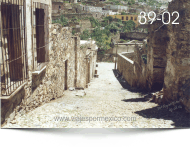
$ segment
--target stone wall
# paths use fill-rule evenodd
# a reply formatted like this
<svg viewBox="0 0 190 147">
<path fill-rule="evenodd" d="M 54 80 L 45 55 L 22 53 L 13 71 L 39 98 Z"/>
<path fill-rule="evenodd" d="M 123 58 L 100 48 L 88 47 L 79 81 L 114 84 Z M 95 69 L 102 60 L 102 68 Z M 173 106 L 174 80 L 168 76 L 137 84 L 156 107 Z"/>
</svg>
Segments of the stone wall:
<svg viewBox="0 0 190 147">
<path fill-rule="evenodd" d="M 143 90 L 147 90 L 147 86 L 146 75 L 147 67 L 145 63 L 144 62 L 141 57 L 142 53 L 139 51 L 139 47 L 137 46 L 136 45 L 134 52 L 120 53 L 118 54 L 117 69 L 119 72 L 128 83 L 131 87 L 135 87 L 140 89 Z"/>
<path fill-rule="evenodd" d="M 68 19 L 72 19 L 72 17 L 82 18 L 86 17 L 90 17 L 94 16 L 90 13 L 72 13 L 68 14 L 63 14 L 65 18 L 66 16 Z M 55 20 L 59 18 L 62 13 L 58 14 L 52 14 L 52 19 Z"/>
<path fill-rule="evenodd" d="M 102 12 L 90 12 L 95 19 L 100 19 L 102 16 Z"/>
<path fill-rule="evenodd" d="M 167 26 L 165 25 L 163 25 L 162 21 L 158 20 L 156 20 L 153 24 L 149 24 L 148 31 L 148 35 L 147 44 L 148 48 L 147 55 L 147 75 L 148 85 L 150 90 L 158 90 L 162 89 L 164 81 L 164 74 L 166 63 L 166 51 L 168 39 L 167 33 Z"/>
<path fill-rule="evenodd" d="M 167 102 L 180 100 L 184 105 L 187 111 L 190 112 L 190 43 L 190 1 L 186 0 L 174 0 L 169 4 L 168 11 L 171 13 L 175 11 L 179 12 L 180 16 L 178 20 L 179 24 L 173 25 L 172 24 L 168 25 L 168 29 L 167 33 L 170 38 L 167 49 L 166 48 L 167 63 L 165 72 L 164 83 L 164 100 Z M 177 17 L 172 17 L 171 22 L 176 18 Z"/>
<path fill-rule="evenodd" d="M 129 40 L 127 39 L 132 40 L 144 40 L 147 36 L 148 34 L 147 33 L 137 32 L 129 32 L 127 33 L 122 33 L 120 34 L 120 38 L 122 39 Z"/>
<path fill-rule="evenodd" d="M 37 86 L 41 87 L 40 85 L 43 81 L 46 70 L 46 68 L 44 68 L 44 70 L 38 74 L 38 76 L 33 74 L 34 70 L 34 65 L 33 67 L 34 59 L 34 58 L 32 46 L 32 37 L 31 14 L 31 6 L 33 2 L 39 2 L 48 5 L 48 9 L 49 13 L 48 18 L 49 24 L 49 28 L 51 28 L 51 18 L 52 4 L 50 0 L 35 0 L 29 1 L 31 0 L 26 0 L 26 25 L 27 31 L 26 29 L 27 43 L 27 67 L 28 79 L 18 88 L 9 96 L 5 96 L 1 97 L 1 125 L 5 120 L 7 121 L 11 121 L 14 117 L 16 113 L 22 109 L 24 111 L 28 111 L 31 107 L 39 105 L 40 104 L 35 102 Z M 41 89 L 38 95 L 40 95 L 41 97 L 42 90 L 43 89 Z M 49 45 L 49 50 L 51 47 L 51 42 Z M 31 105 L 31 101 L 35 101 L 32 103 Z M 37 101 L 39 101 L 39 96 Z"/>
<path fill-rule="evenodd" d="M 82 20 L 80 21 L 81 31 L 82 32 L 86 29 L 91 29 L 92 28 L 90 20 L 89 19 L 87 20 Z"/>
<path fill-rule="evenodd" d="M 50 29 L 51 35 L 50 40 L 51 38 L 52 45 L 49 51 L 49 61 L 46 65 L 42 70 L 37 72 L 33 72 L 29 75 L 31 80 L 27 80 L 25 85 L 20 89 L 15 96 L 9 100 L 11 101 L 5 101 L 2 106 L 1 111 L 2 115 L 1 124 L 5 121 L 10 122 L 14 118 L 15 114 L 27 112 L 45 103 L 49 102 L 53 99 L 56 99 L 64 96 L 64 90 L 71 88 L 86 88 L 91 79 L 94 77 L 94 73 L 96 64 L 97 53 L 95 44 L 92 44 L 92 42 L 88 42 L 83 48 L 80 44 L 80 39 L 76 33 L 76 36 L 72 36 L 72 28 L 67 27 L 63 27 L 59 24 L 53 24 Z M 90 58 L 88 64 L 87 63 L 87 57 Z M 87 65 L 89 67 L 87 70 Z"/>
<path fill-rule="evenodd" d="M 130 60 L 134 57 L 134 52 L 130 52 L 132 53 L 118 54 L 117 69 L 119 72 L 132 88 L 133 87 L 135 86 L 134 73 L 134 61 Z M 128 55 L 129 57 L 129 58 L 127 57 Z"/>
<path fill-rule="evenodd" d="M 63 2 L 52 2 L 52 9 L 53 11 L 64 10 L 64 7 Z"/>
</svg>

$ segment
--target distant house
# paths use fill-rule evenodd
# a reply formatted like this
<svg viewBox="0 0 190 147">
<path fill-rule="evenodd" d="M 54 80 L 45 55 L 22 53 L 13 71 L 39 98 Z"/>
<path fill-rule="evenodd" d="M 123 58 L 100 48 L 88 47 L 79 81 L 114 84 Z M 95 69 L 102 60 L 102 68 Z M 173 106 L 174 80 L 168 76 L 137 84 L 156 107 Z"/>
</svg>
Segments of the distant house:
<svg viewBox="0 0 190 147">
<path fill-rule="evenodd" d="M 139 22 L 138 24 L 138 15 L 109 15 L 107 16 L 112 16 L 110 17 L 121 19 L 122 21 L 126 21 L 133 20 L 138 27 Z"/>
<path fill-rule="evenodd" d="M 106 7 L 105 5 L 105 10 L 111 10 L 115 12 L 128 11 L 128 7 L 127 6 L 115 5 L 107 5 Z"/>
<path fill-rule="evenodd" d="M 61 11 L 62 10 L 64 10 L 63 0 L 52 0 L 52 13 L 57 13 Z"/>
</svg>

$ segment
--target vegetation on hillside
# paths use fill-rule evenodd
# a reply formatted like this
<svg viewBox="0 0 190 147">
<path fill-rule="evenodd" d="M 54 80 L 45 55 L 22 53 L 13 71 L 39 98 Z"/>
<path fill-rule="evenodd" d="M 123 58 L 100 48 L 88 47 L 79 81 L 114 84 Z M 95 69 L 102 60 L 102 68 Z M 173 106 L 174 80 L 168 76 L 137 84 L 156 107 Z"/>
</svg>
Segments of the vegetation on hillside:
<svg viewBox="0 0 190 147">
<path fill-rule="evenodd" d="M 61 15 L 59 19 L 53 20 L 52 21 L 53 25 L 55 23 L 59 23 L 60 24 L 64 27 L 68 25 L 69 21 L 66 17 L 63 16 L 65 15 Z"/>
<path fill-rule="evenodd" d="M 106 17 L 101 22 L 98 20 L 92 17 L 93 18 L 89 18 L 91 22 L 91 24 L 94 29 L 91 33 L 87 30 L 84 30 L 82 34 L 81 32 L 80 38 L 81 36 L 81 40 L 86 40 L 90 38 L 94 39 L 95 40 L 98 47 L 102 50 L 106 50 L 111 48 L 112 47 L 111 38 L 118 33 L 124 32 L 128 32 L 133 30 L 134 28 L 135 30 L 135 23 L 131 20 L 123 22 L 119 19 L 114 19 L 110 16 Z"/>
</svg>

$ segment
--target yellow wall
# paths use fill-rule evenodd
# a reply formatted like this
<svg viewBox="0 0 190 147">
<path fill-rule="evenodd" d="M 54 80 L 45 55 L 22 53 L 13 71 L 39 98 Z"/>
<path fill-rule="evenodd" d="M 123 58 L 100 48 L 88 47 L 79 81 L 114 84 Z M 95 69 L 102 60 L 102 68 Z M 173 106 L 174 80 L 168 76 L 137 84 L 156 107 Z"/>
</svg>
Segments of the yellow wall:
<svg viewBox="0 0 190 147">
<path fill-rule="evenodd" d="M 110 17 L 121 19 L 123 21 L 125 21 L 131 20 L 131 16 L 132 18 L 132 19 L 136 24 L 137 27 L 139 24 L 138 19 L 138 15 L 109 15 L 107 16 L 112 16 Z M 127 19 L 128 16 L 128 20 Z"/>
</svg>

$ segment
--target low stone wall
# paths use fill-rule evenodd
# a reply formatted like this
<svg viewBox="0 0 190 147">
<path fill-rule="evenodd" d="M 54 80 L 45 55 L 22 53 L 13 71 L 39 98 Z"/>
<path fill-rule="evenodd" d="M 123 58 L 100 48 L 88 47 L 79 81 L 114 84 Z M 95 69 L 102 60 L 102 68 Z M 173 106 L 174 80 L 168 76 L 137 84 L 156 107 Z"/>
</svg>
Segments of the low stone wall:
<svg viewBox="0 0 190 147">
<path fill-rule="evenodd" d="M 94 16 L 90 13 L 71 13 L 69 14 L 64 14 L 63 13 L 64 17 L 69 18 L 67 19 L 72 19 L 72 17 L 82 18 L 87 17 L 92 17 Z M 52 20 L 56 20 L 56 19 L 60 18 L 60 17 L 62 14 L 62 13 L 58 14 L 52 14 Z"/>
<path fill-rule="evenodd" d="M 122 39 L 129 40 L 127 39 L 132 40 L 144 40 L 147 36 L 148 34 L 147 33 L 137 32 L 129 32 L 127 33 L 122 33 L 120 34 L 120 38 Z"/>
<path fill-rule="evenodd" d="M 128 52 L 134 52 L 135 45 L 125 46 L 127 45 L 118 45 L 120 46 L 115 45 L 114 48 L 109 50 L 109 53 L 114 54 L 116 55 L 116 51 L 117 49 L 117 53 Z"/>
<path fill-rule="evenodd" d="M 99 54 L 97 60 L 99 62 L 115 62 L 114 57 L 115 59 L 116 55 L 110 54 Z"/>
<path fill-rule="evenodd" d="M 129 54 L 129 56 L 135 55 L 134 54 L 134 52 L 131 52 L 124 55 L 122 54 L 118 54 L 117 68 L 120 74 L 121 74 L 131 87 L 135 87 L 136 86 L 134 76 L 134 61 L 133 61 L 125 56 L 127 56 L 127 54 Z"/>
<path fill-rule="evenodd" d="M 121 74 L 131 87 L 135 87 L 141 89 L 141 90 L 145 90 L 149 89 L 147 87 L 147 66 L 142 59 L 141 56 L 142 55 L 139 50 L 138 47 L 135 47 L 135 51 L 133 52 L 122 53 L 118 54 L 117 68 L 120 74 Z"/>
</svg>

